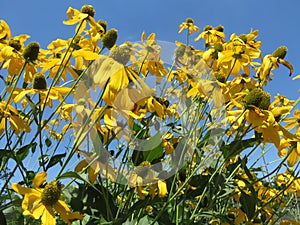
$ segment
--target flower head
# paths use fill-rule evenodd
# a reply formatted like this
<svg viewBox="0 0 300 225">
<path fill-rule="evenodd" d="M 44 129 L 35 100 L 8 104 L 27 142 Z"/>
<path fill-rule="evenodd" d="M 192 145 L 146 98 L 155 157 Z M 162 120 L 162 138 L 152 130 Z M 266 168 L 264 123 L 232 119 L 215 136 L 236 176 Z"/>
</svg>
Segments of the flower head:
<svg viewBox="0 0 300 225">
<path fill-rule="evenodd" d="M 177 33 L 181 33 L 184 29 L 188 29 L 189 35 L 190 35 L 195 32 L 199 32 L 199 28 L 195 25 L 194 24 L 194 20 L 191 18 L 187 18 L 185 22 L 181 23 L 179 26 L 179 32 Z"/>
<path fill-rule="evenodd" d="M 56 224 L 56 219 L 55 215 L 59 214 L 61 219 L 70 225 L 74 220 L 83 220 L 83 215 L 71 211 L 68 207 L 66 203 L 60 199 L 62 192 L 62 186 L 59 181 L 52 181 L 46 184 L 44 188 L 40 187 L 45 183 L 47 176 L 47 172 L 41 172 L 34 177 L 33 184 L 33 188 L 22 187 L 20 184 L 14 183 L 12 185 L 13 190 L 18 193 L 25 196 L 22 203 L 23 214 L 26 216 L 30 216 L 36 219 L 41 219 L 41 225 L 52 225 Z"/>
</svg>

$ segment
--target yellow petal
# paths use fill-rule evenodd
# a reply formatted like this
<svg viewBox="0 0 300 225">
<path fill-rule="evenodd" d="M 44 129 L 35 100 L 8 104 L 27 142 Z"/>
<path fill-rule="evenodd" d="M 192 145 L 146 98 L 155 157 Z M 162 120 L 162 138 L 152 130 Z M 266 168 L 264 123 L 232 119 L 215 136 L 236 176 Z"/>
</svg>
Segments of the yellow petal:
<svg viewBox="0 0 300 225">
<path fill-rule="evenodd" d="M 39 219 L 44 213 L 46 209 L 45 206 L 46 205 L 41 204 L 37 204 L 39 205 L 35 205 L 31 210 L 25 210 L 23 213 L 23 215 L 27 216 L 26 215 L 32 216 L 35 219 Z"/>
<path fill-rule="evenodd" d="M 300 74 L 292 78 L 292 80 L 300 79 Z"/>
<path fill-rule="evenodd" d="M 42 184 L 46 181 L 47 175 L 47 173 L 46 172 L 42 172 L 38 174 L 34 177 L 33 184 L 33 185 L 35 188 L 39 188 L 41 185 Z"/>
<path fill-rule="evenodd" d="M 58 201 L 54 206 L 55 210 L 59 213 L 61 219 L 65 221 L 65 222 L 69 224 L 76 220 L 81 220 L 83 219 L 83 215 L 79 214 L 80 213 L 71 212 L 67 205 L 64 201 L 58 200 Z"/>
<path fill-rule="evenodd" d="M 43 215 L 42 213 L 41 222 L 42 222 L 41 225 L 56 225 L 56 220 L 55 215 L 53 211 L 52 206 L 45 206 L 45 209 Z"/>
<path fill-rule="evenodd" d="M 96 53 L 89 50 L 84 49 L 80 49 L 80 50 L 75 51 L 72 53 L 73 57 L 82 57 L 86 60 L 95 60 L 100 58 L 100 56 Z"/>
<path fill-rule="evenodd" d="M 159 180 L 158 183 L 158 187 L 159 191 L 158 195 L 161 199 L 162 198 L 168 193 L 167 188 L 166 182 L 164 181 Z"/>
<path fill-rule="evenodd" d="M 288 166 L 291 167 L 295 165 L 298 161 L 300 156 L 298 154 L 296 150 L 297 149 L 291 149 L 288 153 L 287 162 L 288 160 Z"/>
<path fill-rule="evenodd" d="M 37 190 L 32 189 L 31 192 L 32 193 L 25 194 L 24 199 L 22 203 L 22 208 L 23 210 L 27 210 L 29 208 L 33 205 L 35 205 L 39 203 L 41 199 L 41 192 L 35 191 Z"/>
<path fill-rule="evenodd" d="M 81 161 L 80 161 L 75 168 L 75 171 L 78 172 L 82 171 L 88 164 L 86 160 L 85 159 Z"/>
<path fill-rule="evenodd" d="M 33 189 L 29 188 L 23 187 L 19 184 L 17 183 L 13 183 L 12 185 L 12 189 L 16 192 L 22 195 L 25 195 L 27 193 L 31 193 Z"/>
</svg>

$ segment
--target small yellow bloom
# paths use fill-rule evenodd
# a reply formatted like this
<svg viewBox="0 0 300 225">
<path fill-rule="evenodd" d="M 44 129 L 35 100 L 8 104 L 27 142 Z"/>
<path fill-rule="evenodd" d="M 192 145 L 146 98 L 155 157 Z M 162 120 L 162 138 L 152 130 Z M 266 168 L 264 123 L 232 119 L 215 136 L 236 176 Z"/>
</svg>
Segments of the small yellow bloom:
<svg viewBox="0 0 300 225">
<path fill-rule="evenodd" d="M 93 6 L 86 6 L 88 7 L 83 6 L 81 11 L 78 10 L 71 7 L 68 8 L 67 12 L 68 20 L 63 21 L 64 24 L 67 25 L 73 25 L 77 23 L 82 23 L 80 28 L 78 24 L 76 31 L 78 31 L 78 34 L 81 34 L 82 32 L 86 27 L 86 23 L 88 22 L 90 26 L 90 27 L 94 27 L 99 33 L 104 33 L 104 30 L 102 26 L 98 23 L 97 23 L 93 17 L 95 12 L 90 8 Z"/>
<path fill-rule="evenodd" d="M 18 110 L 9 104 L 5 104 L 7 103 L 3 101 L 0 101 L 0 133 L 1 135 L 4 131 L 8 130 L 6 121 L 7 119 L 10 123 L 10 128 L 17 134 L 19 134 L 20 131 L 29 132 L 31 131 L 31 129 L 28 124 L 26 120 L 19 114 Z"/>
<path fill-rule="evenodd" d="M 153 207 L 151 205 L 147 205 L 145 210 L 147 210 L 145 211 L 149 214 L 153 211 Z"/>
<path fill-rule="evenodd" d="M 77 213 L 71 212 L 66 203 L 60 199 L 62 191 L 62 185 L 57 181 L 52 181 L 46 184 L 44 188 L 41 188 L 41 186 L 46 180 L 47 176 L 47 172 L 41 172 L 34 177 L 33 184 L 33 188 L 29 188 L 23 187 L 20 184 L 14 183 L 12 185 L 13 190 L 18 193 L 25 196 L 22 203 L 22 209 L 24 210 L 23 215 L 28 215 L 36 219 L 41 219 L 41 225 L 55 225 L 56 221 L 55 214 L 59 214 L 61 219 L 69 225 L 74 221 L 83 219 L 83 215 Z"/>
<path fill-rule="evenodd" d="M 184 29 L 188 29 L 189 35 L 190 35 L 195 32 L 199 32 L 199 28 L 195 25 L 194 26 L 194 22 L 193 19 L 189 18 L 187 18 L 185 22 L 182 22 L 179 26 L 179 32 L 177 33 L 181 33 Z"/>
<path fill-rule="evenodd" d="M 110 153 L 106 151 L 101 151 L 100 155 L 97 160 L 94 158 L 98 156 L 95 154 L 89 156 L 80 150 L 79 153 L 85 157 L 86 158 L 79 162 L 75 168 L 75 172 L 84 171 L 86 168 L 88 173 L 88 178 L 90 182 L 95 182 L 97 178 L 97 177 L 100 173 L 107 179 L 108 177 L 111 181 L 115 182 L 117 177 L 115 172 L 111 165 L 109 165 L 109 161 Z"/>
<path fill-rule="evenodd" d="M 12 94 L 15 103 L 17 103 L 25 97 L 25 96 L 30 95 L 39 94 L 40 98 L 38 104 L 47 105 L 52 108 L 52 100 L 57 100 L 62 101 L 63 99 L 63 95 L 65 95 L 69 93 L 71 93 L 71 88 L 65 87 L 57 87 L 47 88 L 46 85 L 46 81 L 43 74 L 37 73 L 34 76 L 33 84 L 33 88 L 29 88 L 23 89 L 19 88 L 15 88 L 13 93 Z M 8 89 L 7 87 L 7 91 L 11 93 L 12 89 L 10 86 Z"/>
<path fill-rule="evenodd" d="M 225 38 L 225 33 L 224 35 L 223 29 L 220 29 L 214 28 L 210 26 L 206 26 L 204 29 L 204 31 L 198 35 L 195 39 L 195 41 L 197 41 L 201 39 L 204 39 L 207 46 L 213 45 L 218 42 L 224 43 L 222 42 L 224 42 L 223 38 Z"/>
</svg>

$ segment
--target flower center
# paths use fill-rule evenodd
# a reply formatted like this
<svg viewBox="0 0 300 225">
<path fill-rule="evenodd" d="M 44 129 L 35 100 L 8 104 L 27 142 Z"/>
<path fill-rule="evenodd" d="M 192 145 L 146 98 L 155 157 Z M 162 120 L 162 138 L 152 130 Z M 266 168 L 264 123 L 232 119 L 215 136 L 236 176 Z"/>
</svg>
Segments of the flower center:
<svg viewBox="0 0 300 225">
<path fill-rule="evenodd" d="M 59 199 L 61 195 L 62 191 L 61 192 L 62 185 L 59 183 L 61 182 L 53 181 L 47 184 L 42 192 L 41 198 L 41 202 L 45 205 L 51 205 L 51 206 L 55 204 Z"/>
<path fill-rule="evenodd" d="M 23 53 L 23 57 L 27 60 L 34 61 L 38 58 L 39 48 L 39 44 L 36 42 L 31 42 L 31 44 L 30 42 L 24 50 Z"/>
<path fill-rule="evenodd" d="M 38 90 L 46 89 L 47 87 L 46 79 L 45 79 L 44 75 L 40 73 L 36 73 L 34 76 L 33 83 L 33 89 L 40 89 Z"/>
<path fill-rule="evenodd" d="M 130 46 L 126 44 L 122 44 L 122 45 L 115 48 L 110 52 L 110 57 L 117 61 L 118 62 L 124 65 L 125 65 L 129 62 L 130 58 L 130 55 L 131 51 Z"/>
<path fill-rule="evenodd" d="M 244 101 L 246 104 L 247 105 L 252 105 L 256 106 L 261 109 L 266 110 L 267 110 L 270 104 L 270 94 L 266 92 L 259 88 L 254 88 L 244 97 Z"/>
</svg>

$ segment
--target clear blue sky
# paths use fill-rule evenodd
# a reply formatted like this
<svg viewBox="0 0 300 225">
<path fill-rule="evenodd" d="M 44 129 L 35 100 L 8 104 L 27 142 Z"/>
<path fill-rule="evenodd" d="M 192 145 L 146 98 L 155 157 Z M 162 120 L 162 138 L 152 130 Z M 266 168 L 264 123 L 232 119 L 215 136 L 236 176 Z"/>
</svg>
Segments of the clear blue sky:
<svg viewBox="0 0 300 225">
<path fill-rule="evenodd" d="M 0 19 L 4 19 L 10 26 L 14 36 L 25 33 L 31 36 L 30 41 L 38 41 L 44 49 L 53 40 L 60 38 L 66 39 L 73 36 L 74 26 L 67 26 L 62 24 L 63 20 L 67 19 L 66 12 L 69 6 L 79 9 L 85 4 L 92 4 L 96 10 L 95 19 L 105 19 L 108 23 L 108 28 L 116 28 L 119 32 L 118 45 L 124 41 L 138 41 L 143 31 L 149 34 L 155 31 L 158 40 L 173 42 L 177 40 L 184 42 L 186 36 L 178 34 L 178 25 L 188 17 L 193 18 L 197 26 L 202 30 L 204 26 L 209 25 L 215 26 L 224 25 L 227 41 L 231 33 L 248 33 L 251 28 L 260 30 L 258 40 L 262 41 L 262 51 L 264 55 L 271 53 L 279 46 L 284 45 L 289 49 L 286 59 L 294 66 L 294 76 L 300 74 L 300 63 L 299 59 L 300 47 L 299 38 L 300 34 L 299 23 L 300 19 L 299 12 L 300 0 L 288 0 L 284 1 L 274 0 L 253 0 L 249 1 L 237 0 L 216 0 L 212 1 L 190 0 L 154 0 L 150 1 L 134 0 L 111 0 L 107 1 L 97 0 L 92 1 L 70 0 L 53 0 L 49 1 L 33 0 L 22 0 L 8 1 L 1 0 Z M 299 97 L 300 80 L 292 81 L 287 68 L 283 67 L 274 71 L 275 76 L 268 89 L 273 96 L 279 92 L 288 97 L 295 99 Z M 200 48 L 199 43 L 192 43 L 196 48 Z"/>
<path fill-rule="evenodd" d="M 258 39 L 263 42 L 262 50 L 265 54 L 270 53 L 280 45 L 286 45 L 289 49 L 288 54 L 286 59 L 292 63 L 295 70 L 294 75 L 300 74 L 300 65 L 299 61 L 300 45 L 298 42 L 300 34 L 299 27 L 300 15 L 299 17 L 300 0 L 294 0 L 281 1 L 277 0 L 253 0 L 249 1 L 237 0 L 216 0 L 212 1 L 190 0 L 154 0 L 150 1 L 132 0 L 111 0 L 107 1 L 97 0 L 92 1 L 70 0 L 54 0 L 48 1 L 32 0 L 22 1 L 24 0 L 7 1 L 1 0 L 0 15 L 0 19 L 4 19 L 11 27 L 13 35 L 25 33 L 31 35 L 30 41 L 38 41 L 44 49 L 48 43 L 57 38 L 67 38 L 72 36 L 74 27 L 61 24 L 67 17 L 65 13 L 69 6 L 80 9 L 82 5 L 87 4 L 93 5 L 96 11 L 95 20 L 102 19 L 107 21 L 110 28 L 115 28 L 119 30 L 119 38 L 118 43 L 125 41 L 138 41 L 143 30 L 148 33 L 155 32 L 158 40 L 167 41 L 184 40 L 184 35 L 178 35 L 178 25 L 188 17 L 192 17 L 201 30 L 206 25 L 216 26 L 220 24 L 225 26 L 225 32 L 228 38 L 233 31 L 238 34 L 249 32 L 250 28 L 257 29 L 261 32 Z M 299 81 L 291 82 L 287 69 L 283 67 L 275 72 L 276 76 L 269 88 L 274 95 L 279 89 L 282 94 L 295 98 L 298 97 Z M 198 43 L 192 43 L 196 47 L 200 47 Z"/>
</svg>

